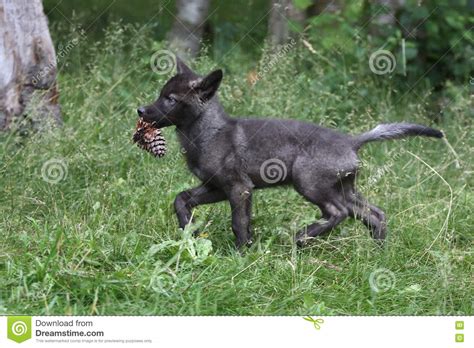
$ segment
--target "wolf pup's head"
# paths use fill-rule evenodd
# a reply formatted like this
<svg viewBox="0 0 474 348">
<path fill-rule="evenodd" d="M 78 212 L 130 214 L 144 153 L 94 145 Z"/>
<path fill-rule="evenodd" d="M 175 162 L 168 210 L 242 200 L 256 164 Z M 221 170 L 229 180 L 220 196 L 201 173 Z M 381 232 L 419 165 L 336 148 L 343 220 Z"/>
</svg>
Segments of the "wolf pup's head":
<svg viewBox="0 0 474 348">
<path fill-rule="evenodd" d="M 222 70 L 217 70 L 204 77 L 198 75 L 191 70 L 184 62 L 176 58 L 177 74 L 167 81 L 161 91 L 159 96 L 155 102 L 149 105 L 137 108 L 137 114 L 147 122 L 155 122 L 156 127 L 161 128 L 174 125 L 180 127 L 191 123 L 197 119 L 206 107 L 208 103 L 215 95 L 223 76 Z"/>
</svg>

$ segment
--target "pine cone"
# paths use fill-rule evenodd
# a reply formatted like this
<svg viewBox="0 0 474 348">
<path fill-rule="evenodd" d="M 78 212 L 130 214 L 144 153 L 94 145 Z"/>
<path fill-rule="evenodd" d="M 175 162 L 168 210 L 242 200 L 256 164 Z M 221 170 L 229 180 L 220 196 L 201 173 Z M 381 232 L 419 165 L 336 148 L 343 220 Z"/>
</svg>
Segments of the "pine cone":
<svg viewBox="0 0 474 348">
<path fill-rule="evenodd" d="M 166 142 L 164 137 L 162 136 L 160 128 L 156 128 L 153 123 L 149 123 L 144 121 L 143 119 L 139 118 L 136 127 L 135 132 L 133 136 L 133 141 L 142 149 L 147 151 L 156 157 L 163 157 L 166 153 Z"/>
</svg>

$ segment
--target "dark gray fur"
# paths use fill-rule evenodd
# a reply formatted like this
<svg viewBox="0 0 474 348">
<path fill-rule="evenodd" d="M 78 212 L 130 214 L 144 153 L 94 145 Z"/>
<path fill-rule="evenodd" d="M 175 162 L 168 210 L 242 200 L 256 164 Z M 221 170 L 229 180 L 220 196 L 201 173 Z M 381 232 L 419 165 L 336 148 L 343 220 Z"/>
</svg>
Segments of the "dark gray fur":
<svg viewBox="0 0 474 348">
<path fill-rule="evenodd" d="M 368 132 L 354 136 L 341 133 L 309 123 L 293 120 L 267 119 L 238 119 L 229 117 L 220 103 L 216 92 L 222 79 L 222 70 L 217 70 L 204 77 L 198 76 L 178 58 L 177 63 L 178 73 L 165 84 L 157 100 L 153 104 L 137 109 L 139 116 L 150 122 L 156 122 L 158 127 L 175 126 L 182 146 L 186 151 L 186 158 L 189 168 L 202 182 L 201 186 L 179 193 L 174 204 L 180 227 L 184 228 L 191 220 L 191 209 L 199 205 L 229 200 L 232 210 L 232 228 L 235 235 L 237 248 L 251 243 L 251 202 L 253 189 L 275 185 L 292 184 L 301 195 L 320 208 L 324 220 L 316 222 L 302 229 L 296 236 L 297 245 L 305 245 L 308 240 L 329 231 L 349 216 L 359 219 L 370 229 L 373 238 L 382 242 L 386 235 L 386 219 L 382 210 L 366 201 L 355 189 L 355 180 L 358 168 L 357 150 L 364 144 L 371 141 L 419 135 L 440 138 L 444 135 L 437 130 L 420 125 L 407 123 L 382 124 Z M 262 167 L 269 160 L 281 165 L 279 173 L 277 167 Z M 272 174 L 280 173 L 281 180 L 274 182 Z M 265 174 L 265 169 L 273 169 L 271 173 Z"/>
</svg>

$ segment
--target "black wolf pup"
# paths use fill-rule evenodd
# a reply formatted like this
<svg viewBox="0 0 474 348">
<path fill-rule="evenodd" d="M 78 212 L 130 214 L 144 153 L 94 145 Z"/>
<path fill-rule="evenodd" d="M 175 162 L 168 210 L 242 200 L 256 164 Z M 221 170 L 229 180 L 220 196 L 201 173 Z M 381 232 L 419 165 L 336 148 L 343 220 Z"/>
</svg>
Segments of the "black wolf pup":
<svg viewBox="0 0 474 348">
<path fill-rule="evenodd" d="M 204 77 L 195 73 L 177 58 L 177 74 L 166 83 L 154 104 L 138 108 L 138 116 L 149 122 L 155 122 L 157 127 L 175 126 L 181 144 L 186 151 L 186 158 L 189 169 L 203 182 L 200 186 L 181 192 L 176 198 L 174 204 L 180 227 L 184 228 L 191 220 L 191 209 L 199 205 L 229 200 L 232 211 L 232 229 L 236 237 L 237 248 L 252 244 L 251 218 L 252 190 L 273 185 L 283 185 L 292 184 L 298 193 L 317 206 L 322 212 L 323 220 L 310 224 L 297 233 L 296 241 L 299 246 L 305 245 L 309 240 L 329 231 L 349 216 L 361 220 L 370 230 L 374 240 L 383 241 L 386 235 L 386 218 L 382 210 L 366 201 L 354 186 L 358 168 L 357 150 L 366 143 L 377 140 L 396 139 L 408 136 L 423 136 L 443 138 L 442 132 L 425 126 L 407 123 L 380 124 L 371 131 L 355 136 L 344 134 L 309 123 L 293 120 L 267 119 L 238 119 L 229 117 L 224 110 L 216 93 L 223 76 L 222 70 L 217 70 Z"/>
</svg>

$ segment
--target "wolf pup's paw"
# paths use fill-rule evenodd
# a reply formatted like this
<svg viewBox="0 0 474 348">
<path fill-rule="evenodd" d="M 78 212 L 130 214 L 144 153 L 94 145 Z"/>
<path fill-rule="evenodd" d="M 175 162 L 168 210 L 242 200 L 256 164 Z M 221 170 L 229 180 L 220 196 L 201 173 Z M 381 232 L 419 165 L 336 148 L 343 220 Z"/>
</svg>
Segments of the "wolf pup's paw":
<svg viewBox="0 0 474 348">
<path fill-rule="evenodd" d="M 298 248 L 302 248 L 308 245 L 310 241 L 313 238 L 308 237 L 305 232 L 301 232 L 296 235 L 295 240 L 296 244 Z"/>
<path fill-rule="evenodd" d="M 237 249 L 241 251 L 246 247 L 249 248 L 253 245 L 253 241 L 250 239 L 249 239 L 245 241 L 241 241 L 237 240 L 235 244 Z"/>
</svg>

